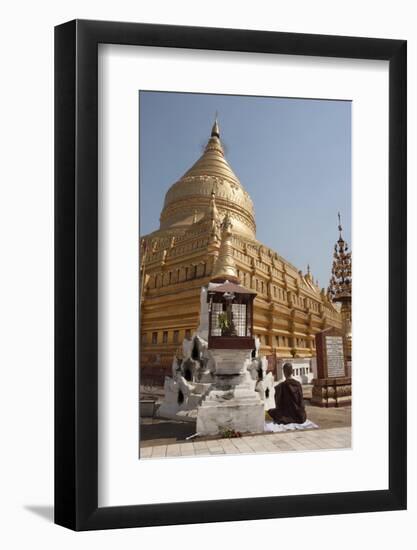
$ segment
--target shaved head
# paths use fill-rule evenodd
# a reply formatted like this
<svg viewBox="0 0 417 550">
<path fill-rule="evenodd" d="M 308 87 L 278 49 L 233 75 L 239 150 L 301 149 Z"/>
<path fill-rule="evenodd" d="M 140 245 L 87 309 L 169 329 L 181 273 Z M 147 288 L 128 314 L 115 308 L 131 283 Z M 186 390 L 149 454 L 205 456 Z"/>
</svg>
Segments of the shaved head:
<svg viewBox="0 0 417 550">
<path fill-rule="evenodd" d="M 291 364 L 289 363 L 285 363 L 283 366 L 283 371 L 284 375 L 286 378 L 290 377 L 293 373 L 293 368 Z"/>
</svg>

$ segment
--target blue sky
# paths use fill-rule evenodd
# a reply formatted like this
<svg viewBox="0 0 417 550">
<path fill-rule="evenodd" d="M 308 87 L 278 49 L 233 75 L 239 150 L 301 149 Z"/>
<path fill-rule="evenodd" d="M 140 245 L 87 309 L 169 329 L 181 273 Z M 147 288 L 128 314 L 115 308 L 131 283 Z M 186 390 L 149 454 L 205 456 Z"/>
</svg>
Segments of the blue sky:
<svg viewBox="0 0 417 550">
<path fill-rule="evenodd" d="M 158 228 L 165 193 L 201 155 L 209 137 L 215 114 L 218 113 L 222 141 L 228 162 L 253 200 L 257 227 L 257 239 L 274 250 L 304 272 L 309 263 L 314 277 L 318 279 L 321 287 L 327 287 L 331 269 L 333 248 L 338 236 L 337 212 L 341 212 L 344 238 L 351 244 L 351 103 L 347 101 L 318 100 L 156 92 L 140 91 L 140 230 L 143 235 Z"/>
</svg>

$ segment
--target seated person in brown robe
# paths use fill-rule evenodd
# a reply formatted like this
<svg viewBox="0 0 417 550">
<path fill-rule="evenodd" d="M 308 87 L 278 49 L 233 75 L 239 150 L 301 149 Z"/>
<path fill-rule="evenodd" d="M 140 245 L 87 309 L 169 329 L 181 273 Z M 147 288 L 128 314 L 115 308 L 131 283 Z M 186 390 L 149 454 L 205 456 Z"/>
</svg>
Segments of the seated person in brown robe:
<svg viewBox="0 0 417 550">
<path fill-rule="evenodd" d="M 285 363 L 283 367 L 283 372 L 286 379 L 275 387 L 275 399 L 276 409 L 268 409 L 268 413 L 277 424 L 287 424 L 294 423 L 301 424 L 306 421 L 306 413 L 304 405 L 302 387 L 299 382 L 292 378 L 293 368 L 290 363 Z"/>
</svg>

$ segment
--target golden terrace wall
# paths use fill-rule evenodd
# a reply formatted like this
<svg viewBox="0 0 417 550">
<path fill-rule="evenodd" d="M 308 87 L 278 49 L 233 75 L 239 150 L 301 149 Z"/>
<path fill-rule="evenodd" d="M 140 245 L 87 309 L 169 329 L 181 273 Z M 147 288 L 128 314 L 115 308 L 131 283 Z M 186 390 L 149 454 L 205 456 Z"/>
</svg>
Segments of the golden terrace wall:
<svg viewBox="0 0 417 550">
<path fill-rule="evenodd" d="M 181 342 L 187 333 L 193 333 L 199 324 L 200 288 L 209 282 L 214 261 L 218 253 L 218 245 L 211 245 L 207 226 L 201 226 L 197 223 L 183 234 L 177 234 L 173 231 L 158 231 L 144 238 L 148 250 L 141 274 L 141 350 L 140 355 L 141 367 L 164 367 L 167 371 L 171 365 L 174 353 L 180 353 Z M 254 306 L 254 330 L 261 340 L 261 350 L 264 355 L 276 357 L 311 357 L 315 355 L 314 334 L 330 326 L 341 328 L 342 322 L 340 314 L 314 282 L 310 273 L 303 274 L 272 250 L 255 241 L 248 240 L 235 234 L 233 240 L 233 253 L 241 284 L 258 292 Z"/>
</svg>

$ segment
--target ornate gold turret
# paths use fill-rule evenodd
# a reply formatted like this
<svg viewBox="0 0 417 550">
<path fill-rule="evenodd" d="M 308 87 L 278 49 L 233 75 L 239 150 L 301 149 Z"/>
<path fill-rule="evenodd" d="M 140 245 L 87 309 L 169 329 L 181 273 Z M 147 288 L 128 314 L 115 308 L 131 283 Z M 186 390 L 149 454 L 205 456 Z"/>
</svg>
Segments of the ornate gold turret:
<svg viewBox="0 0 417 550">
<path fill-rule="evenodd" d="M 351 253 L 347 244 L 342 236 L 342 228 L 340 214 L 338 212 L 339 226 L 338 224 L 339 238 L 334 248 L 332 274 L 328 289 L 328 296 L 331 301 L 341 303 L 342 328 L 344 333 L 346 344 L 346 354 L 349 361 L 351 360 L 351 343 L 352 339 L 351 318 L 352 282 L 352 274 Z"/>
<path fill-rule="evenodd" d="M 351 263 L 351 252 L 349 252 L 348 245 L 344 240 L 342 236 L 342 228 L 341 224 L 340 213 L 338 213 L 339 225 L 338 224 L 339 238 L 334 248 L 332 274 L 328 289 L 330 299 L 334 302 L 338 302 L 351 301 L 351 284 L 352 280 Z"/>
<path fill-rule="evenodd" d="M 164 205 L 160 218 L 160 230 L 166 230 L 187 228 L 193 223 L 195 210 L 200 211 L 205 211 L 210 203 L 212 191 L 216 196 L 217 206 L 222 216 L 228 213 L 233 223 L 233 232 L 254 239 L 256 228 L 252 200 L 241 184 L 225 158 L 223 147 L 220 138 L 220 130 L 217 117 L 212 128 L 210 137 L 203 154 L 195 163 L 166 193 Z"/>
<path fill-rule="evenodd" d="M 223 282 L 227 280 L 231 282 L 239 282 L 237 274 L 236 264 L 233 255 L 233 248 L 231 240 L 232 236 L 232 224 L 228 213 L 227 212 L 221 226 L 222 232 L 222 239 L 218 257 L 214 265 L 211 280 L 214 282 Z"/>
</svg>

